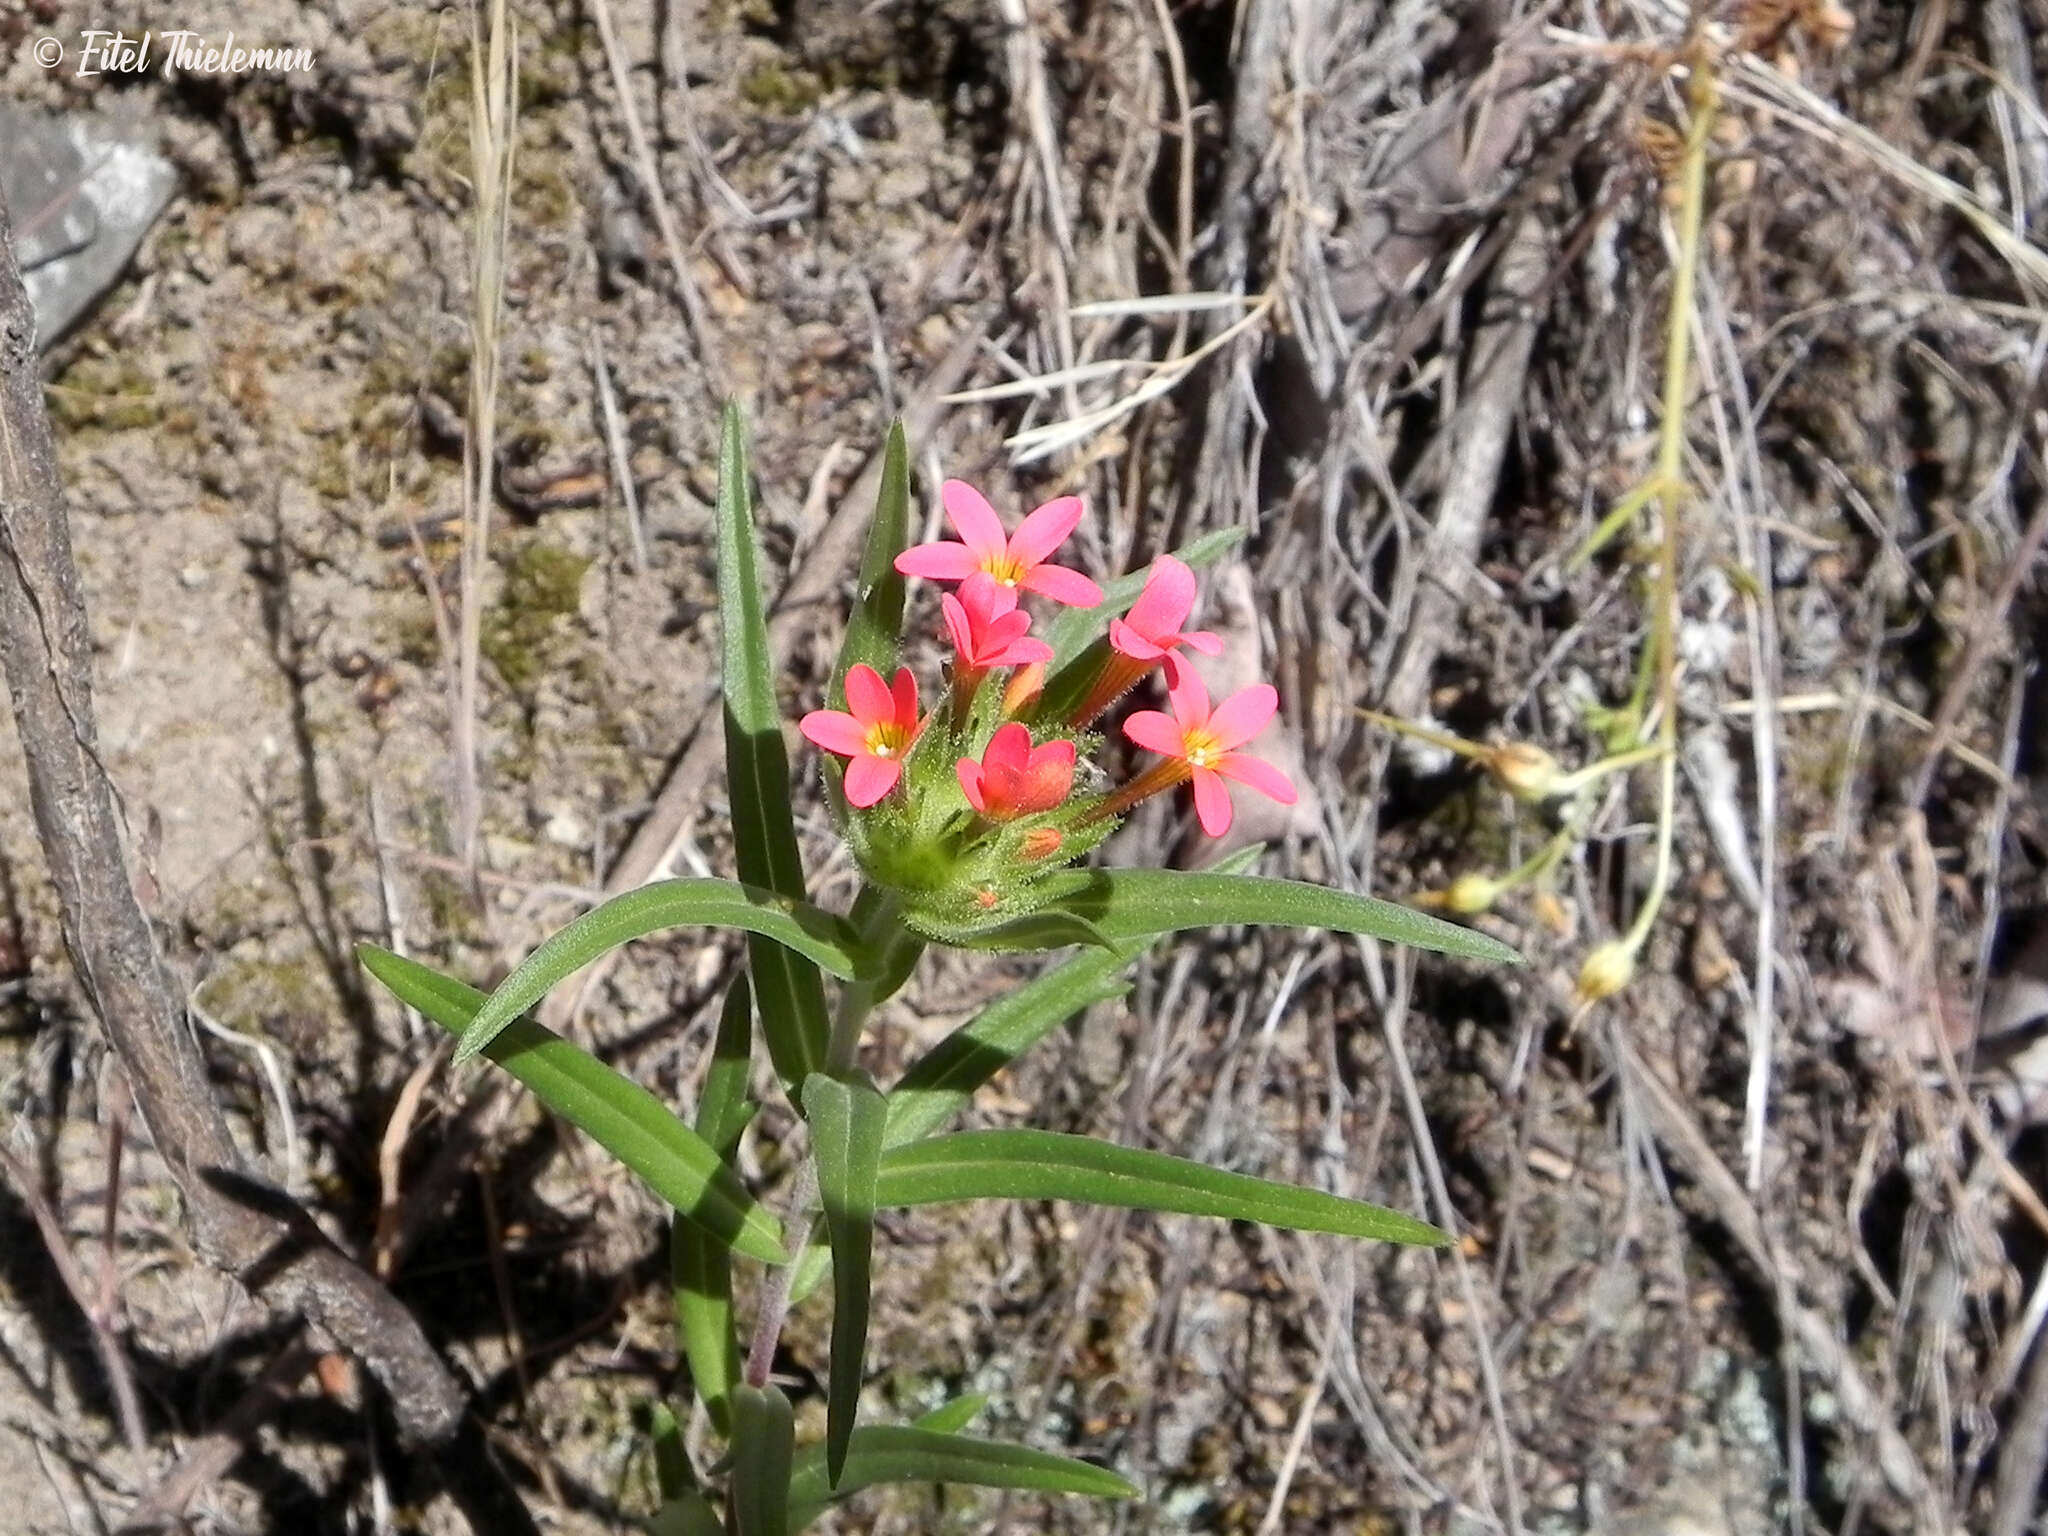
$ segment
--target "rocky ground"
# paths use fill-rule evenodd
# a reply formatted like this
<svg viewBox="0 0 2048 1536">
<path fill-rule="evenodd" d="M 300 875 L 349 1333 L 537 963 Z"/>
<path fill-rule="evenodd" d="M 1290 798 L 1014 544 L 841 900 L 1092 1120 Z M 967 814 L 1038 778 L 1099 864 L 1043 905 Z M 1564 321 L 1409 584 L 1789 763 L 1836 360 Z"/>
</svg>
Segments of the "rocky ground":
<svg viewBox="0 0 2048 1536">
<path fill-rule="evenodd" d="M 1214 527 L 1247 532 L 1205 615 L 1279 682 L 1303 807 L 1265 825 L 1267 869 L 1407 897 L 1522 864 L 1556 829 L 1466 765 L 1357 711 L 1592 762 L 1656 624 L 1643 539 L 1569 557 L 1653 463 L 1674 261 L 1682 7 L 970 0 L 517 3 L 519 62 L 479 738 L 483 902 L 461 880 L 448 673 L 472 327 L 469 17 L 365 0 L 194 0 L 175 25 L 314 52 L 302 75 L 90 75 L 36 65 L 34 38 L 165 25 L 150 7 L 40 0 L 0 16 L 0 95 L 30 106 L 141 119 L 181 179 L 121 285 L 47 353 L 48 391 L 97 650 L 99 748 L 122 798 L 142 890 L 249 1153 L 350 1251 L 375 1256 L 469 1388 L 501 1468 L 547 1530 L 622 1530 L 652 1506 L 645 1405 L 677 1384 L 656 1203 L 516 1097 L 463 1119 L 481 1084 L 358 977 L 353 943 L 392 943 L 484 984 L 641 859 L 726 872 L 723 789 L 688 749 L 714 696 L 713 444 L 721 395 L 747 405 L 792 715 L 816 700 L 888 420 L 910 420 L 920 508 L 955 474 L 1009 507 L 1086 494 L 1085 564 L 1116 573 Z M 870 1409 L 904 1418 L 964 1389 L 988 1394 L 986 1426 L 1106 1461 L 1149 1488 L 1144 1509 L 871 1495 L 833 1517 L 841 1531 L 2024 1531 L 2048 1371 L 2031 1367 L 2044 1251 L 2035 915 L 2048 848 L 2036 794 L 2040 389 L 2048 133 L 2035 84 L 2048 7 L 1761 0 L 1702 18 L 1725 100 L 1709 159 L 1683 448 L 1673 880 L 1631 987 L 1591 1011 L 1572 997 L 1583 956 L 1631 924 L 1654 878 L 1659 775 L 1642 763 L 1584 797 L 1556 865 L 1476 920 L 1529 956 L 1506 974 L 1273 930 L 1180 944 L 977 1101 L 982 1122 L 1083 1129 L 1420 1211 L 1462 1235 L 1444 1255 L 1061 1207 L 909 1214 L 887 1226 Z M 0 1181 L 0 1476 L 23 1532 L 113 1529 L 225 1415 L 288 1336 L 201 1263 L 68 967 L 12 735 L 0 741 L 0 1132 L 31 1187 Z M 376 1388 L 328 1356 L 186 1507 L 195 1531 L 463 1529 L 444 1468 L 400 1450 Z M 738 951 L 687 937 L 641 945 L 557 1023 L 685 1105 Z M 939 956 L 881 1022 L 875 1067 L 892 1068 L 1029 969 Z M 823 1311 L 800 1311 L 785 1360 L 806 1430 L 822 1425 Z M 481 1141 L 395 1244 L 378 1207 L 418 1191 L 461 1126 Z M 853 877 L 803 776 L 819 900 L 844 902 Z M 140 1436 L 127 1442 L 88 1317 L 109 1329 L 137 1384 Z M 789 1117 L 769 1112 L 748 1155 L 773 1189 Z M 1125 837 L 1126 859 L 1188 847 L 1164 815 Z M 1232 302 L 1105 314 L 1087 305 L 1180 293 Z M 32 1205 L 51 1213 L 85 1300 L 68 1288 Z M 941 398 L 1052 373 L 1037 392 Z"/>
</svg>

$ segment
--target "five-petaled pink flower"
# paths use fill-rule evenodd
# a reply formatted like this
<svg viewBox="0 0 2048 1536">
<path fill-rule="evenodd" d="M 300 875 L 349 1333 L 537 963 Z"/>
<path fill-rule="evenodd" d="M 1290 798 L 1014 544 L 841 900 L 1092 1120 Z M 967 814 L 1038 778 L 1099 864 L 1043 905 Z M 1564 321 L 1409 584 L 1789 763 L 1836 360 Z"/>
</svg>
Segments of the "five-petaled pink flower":
<svg viewBox="0 0 2048 1536">
<path fill-rule="evenodd" d="M 964 578 L 957 594 L 943 594 L 941 603 L 944 620 L 957 652 L 956 676 L 975 681 L 989 669 L 1049 662 L 1054 654 L 1049 644 L 1027 636 L 1030 617 L 1019 608 L 1016 593 L 984 572 L 976 571 Z"/>
<path fill-rule="evenodd" d="M 1071 713 L 1074 726 L 1085 729 L 1161 661 L 1173 656 L 1183 644 L 1210 656 L 1220 653 L 1223 642 L 1209 631 L 1182 632 L 1196 593 L 1195 575 L 1185 564 L 1169 554 L 1156 558 L 1139 598 L 1125 617 L 1111 620 L 1108 632 L 1109 650 L 1080 705 Z"/>
<path fill-rule="evenodd" d="M 1191 568 L 1171 555 L 1161 555 L 1155 560 L 1139 598 L 1124 618 L 1111 620 L 1108 633 L 1112 649 L 1129 658 L 1148 663 L 1158 662 L 1183 644 L 1211 657 L 1222 652 L 1222 641 L 1210 631 L 1180 631 L 1193 606 L 1197 585 Z"/>
<path fill-rule="evenodd" d="M 805 715 L 800 724 L 802 735 L 824 750 L 848 758 L 843 787 L 847 802 L 858 808 L 870 808 L 889 793 L 903 773 L 903 760 L 918 734 L 918 693 L 915 678 L 909 668 L 899 668 L 891 686 L 869 665 L 857 664 L 849 670 L 844 681 L 848 711 L 815 710 Z"/>
<path fill-rule="evenodd" d="M 1077 753 L 1073 741 L 1061 739 L 1033 748 L 1028 728 L 1014 721 L 996 729 L 979 762 L 963 757 L 955 765 L 962 789 L 973 809 L 991 821 L 1003 822 L 1055 808 L 1064 801 L 1072 785 Z"/>
<path fill-rule="evenodd" d="M 942 485 L 942 501 L 947 517 L 963 542 L 939 541 L 915 546 L 899 555 L 894 566 L 901 574 L 939 581 L 964 581 L 977 572 L 985 573 L 1005 589 L 1035 592 L 1062 604 L 1085 608 L 1099 605 L 1104 595 L 1096 582 L 1076 571 L 1046 562 L 1073 531 L 1084 512 L 1081 497 L 1061 497 L 1042 505 L 1027 516 L 1014 535 L 1006 536 L 1000 519 L 983 495 L 963 481 L 949 480 Z"/>
<path fill-rule="evenodd" d="M 1140 710 L 1124 721 L 1124 733 L 1133 742 L 1168 759 L 1139 777 L 1128 789 L 1155 789 L 1192 777 L 1197 818 L 1206 834 L 1219 838 L 1229 829 L 1234 811 L 1224 779 L 1238 780 L 1283 805 L 1295 804 L 1296 790 L 1283 772 L 1269 763 L 1235 750 L 1263 729 L 1277 709 L 1277 693 L 1271 685 L 1259 684 L 1238 691 L 1212 710 L 1206 689 L 1193 669 L 1175 660 L 1169 663 L 1169 698 L 1173 714 Z"/>
</svg>

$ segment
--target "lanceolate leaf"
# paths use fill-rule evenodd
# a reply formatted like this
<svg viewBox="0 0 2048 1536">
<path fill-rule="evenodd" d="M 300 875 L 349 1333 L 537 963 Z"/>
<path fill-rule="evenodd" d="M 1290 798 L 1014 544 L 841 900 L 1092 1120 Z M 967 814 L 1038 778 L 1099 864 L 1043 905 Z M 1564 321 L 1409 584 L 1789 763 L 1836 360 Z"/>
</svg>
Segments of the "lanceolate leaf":
<svg viewBox="0 0 2048 1536">
<path fill-rule="evenodd" d="M 882 1095 L 866 1082 L 847 1082 L 816 1073 L 803 1084 L 802 1101 L 811 1132 L 825 1222 L 831 1247 L 834 1296 L 828 1393 L 827 1462 L 829 1480 L 838 1483 L 853 1435 L 864 1364 L 864 1349 L 869 1319 L 876 1171 L 881 1157 L 886 1108 Z"/>
<path fill-rule="evenodd" d="M 693 1389 L 720 1435 L 730 1436 L 729 1394 L 740 1378 L 739 1346 L 733 1320 L 731 1262 L 728 1252 L 685 1222 L 677 1221 L 671 1231 L 672 1288 L 678 1331 L 689 1365 Z M 751 996 L 746 977 L 736 978 L 725 1002 L 710 1068 L 698 1104 L 697 1131 L 728 1165 L 753 1108 L 748 1098 L 751 1037 Z"/>
<path fill-rule="evenodd" d="M 914 1419 L 911 1427 L 933 1433 L 956 1434 L 965 1429 L 987 1406 L 987 1396 L 970 1392 Z"/>
<path fill-rule="evenodd" d="M 779 1221 L 757 1204 L 711 1146 L 682 1123 L 647 1090 L 540 1025 L 521 1018 L 498 1032 L 484 1054 L 535 1092 L 542 1101 L 614 1155 L 690 1221 L 742 1253 L 767 1263 L 785 1262 Z M 483 1004 L 482 993 L 376 946 L 362 945 L 357 952 L 366 969 L 397 996 L 444 1030 L 460 1035 Z"/>
<path fill-rule="evenodd" d="M 1091 950 L 1064 961 L 1024 987 L 1004 995 L 975 1018 L 941 1040 L 903 1076 L 889 1094 L 885 1145 L 893 1148 L 931 1134 L 960 1110 L 978 1087 L 1069 1018 L 1090 1005 L 1124 995 L 1131 985 L 1119 975 L 1130 962 L 1130 955 Z"/>
<path fill-rule="evenodd" d="M 1106 633 L 1110 620 L 1127 612 L 1141 594 L 1149 573 L 1148 566 L 1103 583 L 1104 600 L 1092 609 L 1062 607 L 1039 632 L 1056 653 L 1048 671 L 1055 677 L 1097 638 Z M 1243 538 L 1243 529 L 1229 528 L 1207 533 L 1172 553 L 1191 568 L 1201 570 L 1217 561 Z"/>
<path fill-rule="evenodd" d="M 777 674 L 768 642 L 743 424 L 736 401 L 727 403 L 723 424 L 718 495 L 720 612 L 722 620 L 726 758 L 737 868 L 741 879 L 798 902 L 805 896 L 805 881 L 790 808 L 789 767 L 775 685 Z M 748 949 L 764 1037 L 779 1074 L 793 1085 L 823 1064 L 830 1030 L 823 989 L 814 961 L 759 933 L 750 933 Z"/>
<path fill-rule="evenodd" d="M 731 1482 L 735 1536 L 786 1536 L 791 1529 L 790 1490 L 794 1453 L 792 1409 L 779 1390 L 740 1385 L 733 1394 L 734 1433 L 732 1439 L 733 1470 Z"/>
<path fill-rule="evenodd" d="M 610 899 L 551 936 L 492 993 L 458 1046 L 457 1061 L 477 1054 L 509 1021 L 534 1004 L 563 979 L 609 950 L 658 930 L 681 926 L 743 928 L 766 948 L 807 967 L 814 960 L 836 976 L 851 976 L 857 967 L 857 940 L 843 918 L 755 886 L 717 879 L 684 878 L 651 883 Z"/>
<path fill-rule="evenodd" d="M 683 1439 L 682 1427 L 666 1403 L 658 1400 L 651 1409 L 651 1438 L 655 1455 L 658 1491 L 664 1501 L 675 1500 L 695 1492 L 698 1485 Z"/>
<path fill-rule="evenodd" d="M 1247 924 L 1316 928 L 1361 935 L 1496 964 L 1520 964 L 1517 952 L 1483 934 L 1394 903 L 1303 882 L 1211 873 L 1118 869 L 1079 874 L 1057 906 L 1088 921 L 1110 940 L 1126 940 L 1199 927 Z"/>
<path fill-rule="evenodd" d="M 687 1493 L 666 1502 L 648 1524 L 649 1536 L 725 1536 L 725 1529 L 710 1504 L 697 1493 Z"/>
<path fill-rule="evenodd" d="M 1029 1130 L 971 1131 L 930 1138 L 893 1149 L 884 1156 L 875 1198 L 880 1206 L 910 1206 L 987 1198 L 1050 1199 L 1259 1222 L 1272 1226 L 1408 1244 L 1439 1245 L 1449 1240 L 1439 1229 L 1397 1212 L 1321 1192 L 1220 1170 L 1179 1158 L 1079 1136 Z"/>
<path fill-rule="evenodd" d="M 1081 1009 L 1122 995 L 1129 987 L 1119 974 L 1150 946 L 1143 940 L 1124 943 L 1116 953 L 1097 949 L 1071 957 L 1017 991 L 1007 994 L 938 1043 L 900 1079 L 888 1096 L 889 1115 L 884 1144 L 892 1147 L 929 1135 L 957 1113 L 981 1085 Z M 1213 874 L 1234 876 L 1255 866 L 1264 848 L 1253 844 L 1220 861 Z"/>
<path fill-rule="evenodd" d="M 893 422 L 886 440 L 876 508 L 867 539 L 858 578 L 858 593 L 831 681 L 827 708 L 844 709 L 844 675 L 856 664 L 868 664 L 887 679 L 896 665 L 905 603 L 906 580 L 894 569 L 894 561 L 908 544 L 910 491 L 908 453 L 903 423 Z"/>
<path fill-rule="evenodd" d="M 910 1427 L 871 1426 L 857 1429 L 840 1482 L 828 1488 L 823 1458 L 813 1446 L 797 1457 L 790 1492 L 793 1529 L 802 1529 L 823 1512 L 829 1501 L 881 1483 L 941 1483 L 1112 1498 L 1135 1498 L 1140 1490 L 1117 1474 L 1084 1462 L 1018 1446 Z"/>
</svg>

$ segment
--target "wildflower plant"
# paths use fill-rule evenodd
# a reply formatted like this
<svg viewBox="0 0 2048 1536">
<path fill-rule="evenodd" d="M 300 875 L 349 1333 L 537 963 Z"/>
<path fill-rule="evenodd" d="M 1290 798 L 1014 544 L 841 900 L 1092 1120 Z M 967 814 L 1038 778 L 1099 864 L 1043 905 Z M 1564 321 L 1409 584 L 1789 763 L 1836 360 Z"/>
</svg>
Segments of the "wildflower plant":
<svg viewBox="0 0 2048 1536">
<path fill-rule="evenodd" d="M 1125 993 L 1124 971 L 1165 934 L 1224 923 L 1316 926 L 1492 961 L 1515 959 L 1495 941 L 1410 909 L 1310 884 L 1247 876 L 1244 855 L 1209 873 L 1081 866 L 1140 801 L 1188 784 L 1204 831 L 1225 832 L 1236 792 L 1292 802 L 1293 785 L 1255 750 L 1278 696 L 1261 683 L 1214 705 L 1181 652 L 1219 650 L 1215 636 L 1182 630 L 1195 600 L 1195 568 L 1228 544 L 1214 538 L 1104 587 L 1056 559 L 1085 512 L 1072 496 L 1040 506 L 1012 532 L 978 491 L 950 480 L 941 499 L 957 538 L 909 548 L 908 454 L 900 427 L 892 431 L 856 600 L 823 707 L 801 717 L 800 736 L 816 748 L 832 814 L 865 878 L 846 914 L 811 905 L 791 813 L 790 768 L 762 598 L 742 424 L 730 407 L 723 426 L 718 507 L 726 752 L 737 879 L 665 879 L 605 902 L 548 939 L 488 996 L 397 955 L 365 945 L 362 961 L 393 993 L 459 1039 L 457 1060 L 486 1056 L 618 1158 L 671 1206 L 675 1316 L 692 1398 L 725 1451 L 699 1468 L 668 1405 L 652 1414 L 662 1536 L 784 1536 L 853 1492 L 882 1482 L 945 1482 L 1118 1498 L 1139 1490 L 1105 1467 L 962 1433 L 981 1403 L 961 1398 L 912 1425 L 859 1424 L 877 1210 L 991 1199 L 1062 1200 L 1210 1216 L 1403 1244 L 1442 1244 L 1445 1234 L 1400 1212 L 1087 1137 L 1029 1129 L 946 1130 L 980 1085 L 1082 1009 Z M 523 1015 L 572 972 L 630 940 L 679 925 L 737 929 L 747 934 L 747 972 L 731 986 L 691 1124 L 641 1086 Z M 1074 951 L 940 1042 L 884 1089 L 863 1063 L 864 1026 L 932 943 L 982 951 Z M 798 1448 L 791 1403 L 770 1375 L 785 1316 L 830 1274 L 832 1312 L 824 1442 Z M 740 1179 L 735 1152 L 756 1111 L 756 1029 L 781 1092 L 805 1126 L 810 1148 L 779 1217 Z M 952 659 L 942 686 L 926 691 L 899 658 L 908 578 L 936 582 Z M 1082 766 L 1103 756 L 1110 708 L 1153 673 L 1162 673 L 1170 712 L 1137 709 L 1117 729 L 1146 765 L 1119 786 Z M 760 1266 L 744 1350 L 733 1283 L 740 1265 Z"/>
</svg>

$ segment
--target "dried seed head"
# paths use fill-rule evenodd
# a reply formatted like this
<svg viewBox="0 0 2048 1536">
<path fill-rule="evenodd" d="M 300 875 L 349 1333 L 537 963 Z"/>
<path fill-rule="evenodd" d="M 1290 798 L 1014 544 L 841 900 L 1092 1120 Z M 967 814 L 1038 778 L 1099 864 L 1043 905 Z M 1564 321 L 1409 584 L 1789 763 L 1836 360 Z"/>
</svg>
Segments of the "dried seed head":
<svg viewBox="0 0 2048 1536">
<path fill-rule="evenodd" d="M 1481 760 L 1486 771 L 1515 796 L 1526 801 L 1540 801 L 1552 793 L 1561 775 L 1557 760 L 1544 749 L 1529 743 L 1510 743 L 1487 751 Z"/>
<path fill-rule="evenodd" d="M 1576 984 L 1576 998 L 1583 1005 L 1590 1005 L 1612 996 L 1624 989 L 1632 979 L 1635 967 L 1635 950 L 1621 941 L 1609 941 L 1591 951 L 1582 964 Z"/>
</svg>

